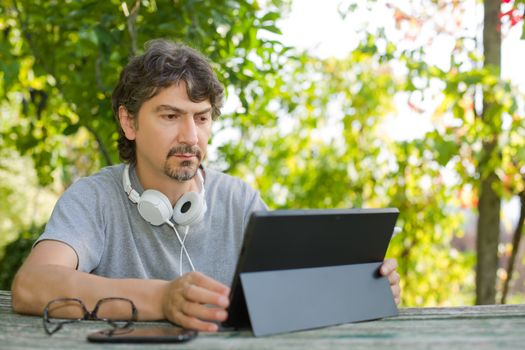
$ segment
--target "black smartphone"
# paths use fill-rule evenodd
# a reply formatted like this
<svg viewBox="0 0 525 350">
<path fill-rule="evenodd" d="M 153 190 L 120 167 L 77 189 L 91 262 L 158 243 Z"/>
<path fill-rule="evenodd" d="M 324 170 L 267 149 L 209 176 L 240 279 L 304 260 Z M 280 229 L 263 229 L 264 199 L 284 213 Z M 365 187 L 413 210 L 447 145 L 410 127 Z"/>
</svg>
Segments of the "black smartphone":
<svg viewBox="0 0 525 350">
<path fill-rule="evenodd" d="M 170 327 L 156 326 L 158 327 L 131 327 L 119 329 L 108 329 L 89 334 L 86 339 L 90 342 L 128 343 L 178 343 L 190 341 L 198 335 L 197 331 L 170 326 Z"/>
</svg>

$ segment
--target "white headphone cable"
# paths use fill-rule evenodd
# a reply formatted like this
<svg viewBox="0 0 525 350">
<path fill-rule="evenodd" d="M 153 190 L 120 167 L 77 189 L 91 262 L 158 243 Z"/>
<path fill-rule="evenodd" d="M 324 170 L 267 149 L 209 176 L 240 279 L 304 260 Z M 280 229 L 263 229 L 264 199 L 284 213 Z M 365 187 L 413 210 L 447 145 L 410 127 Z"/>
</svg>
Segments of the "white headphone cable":
<svg viewBox="0 0 525 350">
<path fill-rule="evenodd" d="M 182 239 L 182 243 L 180 251 L 179 260 L 179 264 L 181 271 L 180 275 L 182 276 L 183 272 L 183 261 L 182 257 L 183 249 L 185 250 L 185 241 L 187 237 L 187 235 L 189 231 L 189 226 L 185 226 L 185 228 L 184 235 Z M 186 253 L 190 262 L 191 263 L 191 260 L 189 259 L 189 255 Z M 193 270 L 194 271 L 195 271 L 192 264 L 191 265 Z"/>
<path fill-rule="evenodd" d="M 182 252 L 183 250 L 190 264 L 192 271 L 196 272 L 195 271 L 195 268 L 193 264 L 189 254 L 186 249 L 184 242 L 186 238 L 188 231 L 189 227 L 187 226 L 186 225 L 186 230 L 184 238 L 184 240 L 181 239 L 179 234 L 175 226 L 171 221 L 167 220 L 166 223 L 173 229 L 176 234 L 176 236 L 181 246 L 180 263 L 180 275 L 182 276 L 183 269 L 182 266 Z"/>
</svg>

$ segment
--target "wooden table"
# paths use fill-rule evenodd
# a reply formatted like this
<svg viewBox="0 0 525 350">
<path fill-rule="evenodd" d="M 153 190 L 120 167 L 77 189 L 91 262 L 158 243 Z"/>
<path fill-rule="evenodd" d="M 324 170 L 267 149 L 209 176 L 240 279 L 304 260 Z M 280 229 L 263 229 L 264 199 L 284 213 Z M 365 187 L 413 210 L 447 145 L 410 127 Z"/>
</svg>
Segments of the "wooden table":
<svg viewBox="0 0 525 350">
<path fill-rule="evenodd" d="M 108 327 L 104 322 L 86 321 L 67 325 L 52 337 L 44 333 L 41 317 L 16 315 L 12 310 L 10 292 L 0 291 L 0 349 L 31 349 L 38 348 L 61 349 L 137 349 L 141 348 L 156 349 L 281 349 L 386 349 L 390 350 L 401 349 L 499 349 L 525 349 L 525 305 L 509 305 L 477 306 L 446 308 L 401 308 L 399 316 L 376 321 L 349 324 L 287 334 L 256 338 L 249 332 L 202 333 L 193 341 L 183 344 L 98 344 L 88 343 L 85 339 L 87 334 Z"/>
</svg>

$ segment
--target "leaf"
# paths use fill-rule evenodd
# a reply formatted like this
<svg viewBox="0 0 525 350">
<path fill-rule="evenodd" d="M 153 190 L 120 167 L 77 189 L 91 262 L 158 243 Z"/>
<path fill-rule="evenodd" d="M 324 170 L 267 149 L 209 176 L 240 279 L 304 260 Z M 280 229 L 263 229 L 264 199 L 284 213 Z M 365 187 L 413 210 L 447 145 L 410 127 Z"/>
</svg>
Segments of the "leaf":
<svg viewBox="0 0 525 350">
<path fill-rule="evenodd" d="M 262 24 L 261 29 L 263 29 L 276 34 L 282 35 L 282 31 L 275 25 L 263 25 Z"/>
<path fill-rule="evenodd" d="M 64 129 L 62 133 L 67 136 L 70 135 L 75 134 L 78 130 L 80 126 L 80 124 L 70 124 Z"/>
<path fill-rule="evenodd" d="M 435 145 L 436 150 L 438 154 L 437 161 L 442 166 L 446 166 L 451 159 L 458 154 L 459 148 L 455 142 L 442 140 L 441 142 L 437 142 Z"/>
<path fill-rule="evenodd" d="M 277 20 L 281 18 L 281 14 L 277 12 L 269 12 L 260 18 L 260 22 L 264 24 L 265 24 L 265 22 L 275 23 Z"/>
</svg>

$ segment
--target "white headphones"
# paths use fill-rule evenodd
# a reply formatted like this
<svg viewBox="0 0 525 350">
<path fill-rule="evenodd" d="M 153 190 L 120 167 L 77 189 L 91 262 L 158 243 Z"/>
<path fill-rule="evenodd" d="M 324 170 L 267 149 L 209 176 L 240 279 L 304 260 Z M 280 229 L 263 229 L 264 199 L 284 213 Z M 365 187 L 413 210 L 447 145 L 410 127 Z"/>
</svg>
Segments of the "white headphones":
<svg viewBox="0 0 525 350">
<path fill-rule="evenodd" d="M 145 190 L 140 196 L 131 186 L 129 175 L 129 164 L 126 164 L 123 174 L 123 185 L 129 199 L 136 204 L 140 215 L 148 222 L 155 226 L 159 226 L 165 223 L 171 223 L 169 218 L 172 218 L 176 224 L 183 226 L 188 226 L 196 223 L 202 220 L 207 209 L 205 198 L 204 180 L 200 168 L 197 172 L 198 183 L 200 187 L 200 192 L 186 192 L 177 202 L 172 208 L 170 201 L 164 194 L 159 191 L 151 189 Z"/>
</svg>

